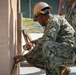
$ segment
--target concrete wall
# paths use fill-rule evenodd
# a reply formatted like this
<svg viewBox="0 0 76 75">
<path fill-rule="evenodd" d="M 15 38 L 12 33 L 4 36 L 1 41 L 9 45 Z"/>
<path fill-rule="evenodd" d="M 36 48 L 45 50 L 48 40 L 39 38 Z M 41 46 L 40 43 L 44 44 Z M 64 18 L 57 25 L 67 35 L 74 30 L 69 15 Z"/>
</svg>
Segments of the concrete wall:
<svg viewBox="0 0 76 75">
<path fill-rule="evenodd" d="M 13 59 L 17 52 L 17 0 L 0 0 L 0 75 L 10 75 L 10 73 L 11 73 L 14 62 L 14 60 Z M 19 73 L 16 69 L 16 73 L 13 75 L 19 75 Z"/>
</svg>

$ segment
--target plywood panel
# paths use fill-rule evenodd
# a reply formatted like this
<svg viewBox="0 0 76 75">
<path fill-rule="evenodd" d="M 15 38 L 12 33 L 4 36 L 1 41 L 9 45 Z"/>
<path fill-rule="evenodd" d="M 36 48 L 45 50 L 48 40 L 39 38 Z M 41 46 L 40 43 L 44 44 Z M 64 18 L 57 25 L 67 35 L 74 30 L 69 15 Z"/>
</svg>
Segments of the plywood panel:
<svg viewBox="0 0 76 75">
<path fill-rule="evenodd" d="M 9 60 L 10 56 L 9 58 L 9 51 L 8 53 L 9 48 L 8 45 L 9 47 L 8 36 L 8 13 L 7 15 L 8 11 L 8 1 L 2 0 L 0 0 L 0 75 L 6 75 L 4 74 L 9 75 L 9 72 L 8 72 L 10 68 L 8 67 L 9 65 Z M 5 6 L 4 4 L 5 2 Z M 4 9 L 5 9 L 5 10 L 4 11 Z M 6 61 L 6 59 L 7 59 L 7 60 Z"/>
<path fill-rule="evenodd" d="M 14 62 L 14 58 L 13 60 L 14 57 L 17 53 L 17 0 L 0 0 L 0 75 L 10 75 L 10 73 L 11 73 Z M 19 71 L 18 73 L 17 69 L 14 75 L 19 75 Z"/>
</svg>

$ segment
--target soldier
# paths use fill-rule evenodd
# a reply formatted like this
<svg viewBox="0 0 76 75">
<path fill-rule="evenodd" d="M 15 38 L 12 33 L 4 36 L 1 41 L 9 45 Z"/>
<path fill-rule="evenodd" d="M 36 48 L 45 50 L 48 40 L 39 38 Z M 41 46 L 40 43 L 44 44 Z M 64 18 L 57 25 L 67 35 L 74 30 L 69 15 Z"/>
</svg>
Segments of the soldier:
<svg viewBox="0 0 76 75">
<path fill-rule="evenodd" d="M 62 17 L 60 16 L 56 16 L 56 17 L 51 14 L 52 7 L 47 4 L 48 3 L 42 2 L 40 2 L 38 3 L 34 6 L 34 11 L 33 9 L 34 15 L 34 21 L 38 21 L 41 25 L 41 26 L 45 27 L 44 33 L 42 37 L 34 41 L 30 42 L 26 46 L 27 49 L 29 46 L 29 49 L 31 45 L 32 47 L 32 44 L 35 44 L 35 47 L 30 51 L 26 54 L 24 55 L 19 55 L 15 56 L 15 62 L 17 63 L 22 61 L 26 61 L 25 60 L 29 63 L 34 66 L 45 70 L 46 74 L 47 75 L 66 75 L 61 73 L 63 72 L 59 70 L 64 70 L 65 65 L 66 66 L 68 67 L 70 66 L 74 66 L 75 62 L 75 55 L 73 47 L 74 43 L 73 39 L 75 31 L 74 30 L 70 24 Z M 68 72 L 66 73 L 69 74 L 70 70 L 67 69 Z"/>
<path fill-rule="evenodd" d="M 73 26 L 74 29 L 75 29 L 75 31 L 76 31 L 76 0 L 60 0 L 60 4 L 59 4 L 59 10 L 58 10 L 58 13 L 59 15 L 62 15 L 62 7 L 66 1 L 68 1 L 67 8 L 66 8 L 66 16 L 65 17 L 70 24 Z M 76 32 L 75 32 L 75 45 L 76 45 Z M 75 47 L 76 47 L 76 46 Z"/>
</svg>

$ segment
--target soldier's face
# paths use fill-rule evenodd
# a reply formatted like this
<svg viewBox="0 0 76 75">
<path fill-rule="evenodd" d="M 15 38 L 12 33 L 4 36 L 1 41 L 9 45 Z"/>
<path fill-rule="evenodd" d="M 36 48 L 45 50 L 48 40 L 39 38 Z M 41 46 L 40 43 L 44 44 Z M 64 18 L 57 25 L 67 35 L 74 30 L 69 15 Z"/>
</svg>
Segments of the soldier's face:
<svg viewBox="0 0 76 75">
<path fill-rule="evenodd" d="M 43 19 L 42 14 L 40 14 L 36 17 L 38 22 L 43 26 L 45 26 L 44 17 Z"/>
</svg>

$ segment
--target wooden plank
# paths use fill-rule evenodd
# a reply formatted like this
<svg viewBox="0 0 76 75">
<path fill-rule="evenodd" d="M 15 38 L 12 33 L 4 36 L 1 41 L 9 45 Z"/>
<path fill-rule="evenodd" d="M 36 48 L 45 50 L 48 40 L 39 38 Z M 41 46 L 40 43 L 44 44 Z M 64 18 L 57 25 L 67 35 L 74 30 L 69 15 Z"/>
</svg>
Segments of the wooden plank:
<svg viewBox="0 0 76 75">
<path fill-rule="evenodd" d="M 8 0 L 4 1 L 6 0 L 0 0 L 0 75 L 9 75 L 10 74 L 9 71 L 10 67 L 9 66 L 9 57 L 10 59 L 9 55 L 10 56 L 8 51 L 9 49 L 8 35 Z M 7 69 L 7 67 L 8 67 L 8 68 Z"/>
<path fill-rule="evenodd" d="M 21 31 L 22 19 L 22 14 L 20 13 L 18 13 L 18 17 L 17 24 L 17 35 L 18 33 L 17 38 L 17 42 L 18 40 L 17 47 L 18 45 L 17 50 L 18 54 L 21 54 L 22 50 L 22 44 L 21 39 L 22 39 L 21 35 Z"/>
<path fill-rule="evenodd" d="M 20 0 L 17 0 L 17 53 L 20 54 L 21 54 L 22 49 L 21 51 L 22 47 L 21 44 L 22 46 L 21 38 L 22 40 L 21 35 L 21 31 L 22 19 L 22 14 L 20 12 Z"/>
<path fill-rule="evenodd" d="M 10 75 L 14 62 L 14 59 L 13 59 L 16 54 L 17 50 L 17 0 L 0 0 L 0 11 L 1 9 L 0 14 L 0 75 Z M 15 74 L 13 75 L 19 75 L 19 71 L 17 70 L 20 68 L 17 68 Z"/>
</svg>

